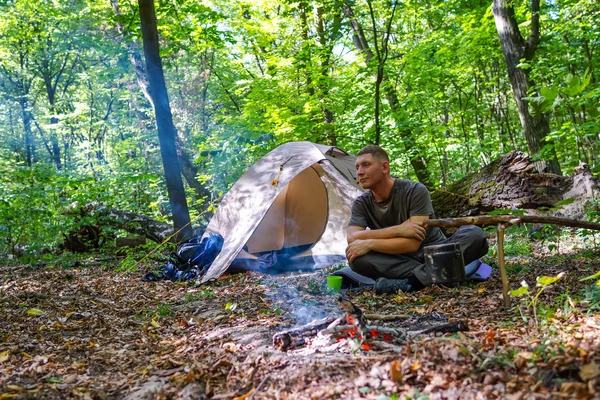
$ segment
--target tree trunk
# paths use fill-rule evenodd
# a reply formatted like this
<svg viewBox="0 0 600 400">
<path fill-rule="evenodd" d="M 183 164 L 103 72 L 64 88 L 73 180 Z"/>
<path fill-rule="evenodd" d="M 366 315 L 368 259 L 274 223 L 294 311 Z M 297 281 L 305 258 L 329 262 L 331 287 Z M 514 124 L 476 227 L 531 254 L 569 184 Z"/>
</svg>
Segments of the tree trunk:
<svg viewBox="0 0 600 400">
<path fill-rule="evenodd" d="M 33 163 L 35 155 L 34 153 L 33 140 L 31 128 L 31 116 L 28 110 L 27 111 L 28 103 L 25 98 L 21 98 L 19 102 L 21 109 L 24 133 L 26 156 L 26 162 L 29 167 L 31 167 Z"/>
<path fill-rule="evenodd" d="M 180 172 L 180 166 L 175 141 L 175 133 L 169 101 L 160 57 L 157 27 L 153 0 L 138 0 L 144 48 L 149 86 L 149 93 L 155 112 L 162 159 L 175 230 L 180 232 L 176 235 L 178 242 L 185 240 L 193 235 L 188 208 Z"/>
<path fill-rule="evenodd" d="M 327 143 L 333 146 L 337 145 L 337 141 L 334 122 L 335 116 L 328 104 L 329 94 L 329 83 L 331 66 L 331 57 L 334 45 L 341 29 L 341 16 L 342 18 L 341 2 L 337 1 L 333 4 L 335 11 L 330 29 L 326 28 L 326 21 L 323 16 L 323 6 L 315 4 L 314 7 L 315 11 L 316 29 L 319 42 L 321 46 L 319 58 L 320 77 L 316 80 L 319 90 L 318 96 L 320 101 L 323 117 L 323 121 L 325 130 L 324 134 Z"/>
<path fill-rule="evenodd" d="M 197 178 L 198 169 L 192 162 L 190 157 L 187 153 L 181 140 L 175 133 L 177 152 L 181 166 L 181 171 L 186 181 L 191 188 L 195 190 L 199 197 L 210 197 L 210 193 Z M 143 93 L 145 98 L 151 103 L 153 102 L 149 92 L 149 78 L 138 47 L 134 42 L 127 42 L 128 53 L 130 62 L 134 68 L 137 83 Z M 121 15 L 118 0 L 111 0 L 111 4 L 114 12 L 117 16 Z M 125 27 L 117 23 L 117 29 L 122 36 L 121 39 L 126 40 L 124 36 Z M 205 208 L 208 206 L 208 202 L 204 202 Z"/>
<path fill-rule="evenodd" d="M 405 153 L 409 155 L 410 163 L 419 181 L 429 187 L 433 187 L 428 169 L 419 149 L 415 146 L 409 149 L 408 142 L 412 145 L 416 143 L 412 130 L 406 128 L 398 129 L 400 135 L 401 143 L 404 145 Z M 353 34 L 353 41 L 357 50 L 364 54 L 367 64 L 373 59 L 374 55 L 370 48 L 369 43 L 359 22 L 354 16 L 351 6 L 346 2 L 344 6 L 344 14 L 348 17 Z M 400 117 L 403 112 L 395 90 L 389 85 L 384 85 L 383 88 L 386 99 L 391 109 L 393 118 L 398 126 L 404 125 Z M 385 75 L 382 71 L 382 80 L 386 81 Z"/>
<path fill-rule="evenodd" d="M 493 0 L 493 13 L 502 48 L 503 54 L 507 65 L 509 78 L 517 105 L 521 123 L 528 146 L 529 152 L 533 155 L 538 155 L 544 146 L 544 141 L 550 130 L 548 117 L 542 114 L 538 118 L 530 114 L 527 102 L 522 100 L 529 95 L 528 91 L 532 85 L 529 79 L 529 71 L 518 67 L 522 59 L 532 60 L 539 41 L 539 23 L 540 17 L 539 0 L 532 0 L 532 8 L 531 33 L 528 41 L 524 40 L 519 29 L 512 2 L 508 0 Z M 540 172 L 547 171 L 557 174 L 561 173 L 554 149 L 552 149 L 552 159 L 548 161 L 540 161 L 535 164 Z"/>
<path fill-rule="evenodd" d="M 581 218 L 585 215 L 584 206 L 587 201 L 594 198 L 600 191 L 600 185 L 591 173 L 587 165 L 583 164 L 575 169 L 573 178 L 554 174 L 534 172 L 536 165 L 526 154 L 519 152 L 512 152 L 489 164 L 481 170 L 464 178 L 445 189 L 437 189 L 431 195 L 432 202 L 437 215 L 442 217 L 471 216 L 498 209 L 545 209 L 550 215 L 571 218 Z M 559 202 L 568 199 L 573 202 L 561 206 Z"/>
</svg>

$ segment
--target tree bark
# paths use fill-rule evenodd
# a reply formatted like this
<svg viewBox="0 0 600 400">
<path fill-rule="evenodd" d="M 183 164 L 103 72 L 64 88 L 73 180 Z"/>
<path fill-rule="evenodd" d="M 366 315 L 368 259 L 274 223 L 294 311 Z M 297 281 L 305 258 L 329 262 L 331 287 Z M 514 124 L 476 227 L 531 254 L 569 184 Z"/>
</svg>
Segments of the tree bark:
<svg viewBox="0 0 600 400">
<path fill-rule="evenodd" d="M 524 134 L 528 145 L 529 152 L 533 155 L 538 155 L 544 146 L 545 139 L 550 131 L 549 121 L 547 115 L 534 116 L 530 114 L 527 102 L 523 99 L 528 96 L 532 83 L 529 78 L 529 70 L 517 67 L 522 59 L 532 60 L 539 42 L 540 0 L 532 0 L 532 14 L 530 35 L 528 41 L 524 40 L 520 31 L 511 0 L 493 0 L 493 13 L 504 57 L 507 65 L 509 78 L 517 105 L 519 115 Z M 540 172 L 548 171 L 560 175 L 561 173 L 554 149 L 552 149 L 552 159 L 548 161 L 540 161 L 535 164 Z"/>
<path fill-rule="evenodd" d="M 158 34 L 153 0 L 138 0 L 148 80 L 149 84 L 149 94 L 155 111 L 160 147 L 166 182 L 174 223 L 175 230 L 180 232 L 176 235 L 178 242 L 184 241 L 193 235 L 185 193 L 181 177 L 180 166 L 175 141 L 175 131 L 164 76 L 159 50 Z"/>
<path fill-rule="evenodd" d="M 34 153 L 33 140 L 31 126 L 31 116 L 28 109 L 28 102 L 24 95 L 19 101 L 19 104 L 21 108 L 22 119 L 23 123 L 26 155 L 26 162 L 29 167 L 31 167 L 33 163 L 35 155 Z"/>
<path fill-rule="evenodd" d="M 587 166 L 583 164 L 574 170 L 574 175 L 570 177 L 546 173 L 535 173 L 535 163 L 526 154 L 519 152 L 512 152 L 489 164 L 481 170 L 466 177 L 445 188 L 435 189 L 431 195 L 432 202 L 437 215 L 445 217 L 472 216 L 498 209 L 541 209 L 552 215 L 573 218 L 582 218 L 585 214 L 584 209 L 585 203 L 596 196 L 600 191 L 600 185 Z M 559 202 L 572 198 L 571 203 L 558 206 Z"/>
</svg>

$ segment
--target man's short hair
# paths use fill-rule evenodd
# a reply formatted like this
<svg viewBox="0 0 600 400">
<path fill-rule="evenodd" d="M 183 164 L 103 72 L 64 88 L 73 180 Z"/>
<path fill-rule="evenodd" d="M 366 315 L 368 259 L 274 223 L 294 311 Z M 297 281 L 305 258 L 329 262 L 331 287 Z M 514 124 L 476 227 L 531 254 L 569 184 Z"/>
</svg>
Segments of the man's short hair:
<svg viewBox="0 0 600 400">
<path fill-rule="evenodd" d="M 382 148 L 378 146 L 374 145 L 369 145 L 364 147 L 357 153 L 357 157 L 358 156 L 366 154 L 370 154 L 376 159 L 381 162 L 385 161 L 389 162 L 389 157 L 385 150 Z"/>
</svg>

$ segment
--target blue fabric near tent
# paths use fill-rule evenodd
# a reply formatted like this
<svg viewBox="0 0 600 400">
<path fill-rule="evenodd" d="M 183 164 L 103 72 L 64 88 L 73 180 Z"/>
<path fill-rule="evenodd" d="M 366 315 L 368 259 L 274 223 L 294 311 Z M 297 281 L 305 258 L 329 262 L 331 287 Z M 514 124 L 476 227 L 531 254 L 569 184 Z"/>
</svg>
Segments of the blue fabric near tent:
<svg viewBox="0 0 600 400">
<path fill-rule="evenodd" d="M 310 248 L 313 244 L 309 244 L 260 253 L 256 259 L 237 259 L 233 261 L 228 270 L 230 272 L 258 271 L 263 273 L 274 274 L 297 271 L 311 271 L 315 269 L 313 257 L 306 257 L 296 258 L 295 256 Z"/>
<path fill-rule="evenodd" d="M 141 279 L 147 282 L 160 280 L 183 281 L 200 278 L 210 266 L 221 250 L 224 240 L 222 236 L 217 234 L 212 233 L 201 241 L 201 236 L 195 237 L 180 245 L 177 253 L 172 253 L 170 260 L 166 265 L 160 266 L 158 271 L 148 273 Z"/>
</svg>

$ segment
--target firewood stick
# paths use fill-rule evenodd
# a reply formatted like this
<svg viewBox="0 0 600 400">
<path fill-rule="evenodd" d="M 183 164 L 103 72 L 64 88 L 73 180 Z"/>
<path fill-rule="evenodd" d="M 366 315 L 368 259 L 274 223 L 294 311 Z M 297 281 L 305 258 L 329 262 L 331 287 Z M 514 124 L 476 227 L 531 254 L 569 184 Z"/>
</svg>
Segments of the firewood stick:
<svg viewBox="0 0 600 400">
<path fill-rule="evenodd" d="M 364 316 L 367 320 L 376 321 L 374 320 L 383 321 L 392 321 L 411 318 L 410 317 L 409 315 L 396 315 L 374 314 L 364 314 Z"/>
<path fill-rule="evenodd" d="M 408 337 L 413 337 L 424 334 L 435 333 L 451 333 L 464 331 L 468 331 L 468 325 L 463 320 L 459 320 L 440 325 L 434 326 L 418 330 L 408 331 L 407 334 Z"/>
<path fill-rule="evenodd" d="M 512 223 L 510 224 L 521 223 L 534 223 L 549 224 L 579 228 L 594 230 L 600 230 L 600 223 L 559 217 L 528 215 L 519 216 L 511 215 L 480 215 L 480 216 L 453 218 L 441 219 L 431 219 L 424 222 L 424 227 L 459 227 L 465 225 L 482 225 L 480 226 Z"/>
<path fill-rule="evenodd" d="M 505 308 L 508 309 L 510 306 L 510 300 L 508 292 L 508 282 L 507 275 L 505 267 L 504 250 L 504 234 L 505 226 L 499 223 L 498 228 L 497 244 L 498 250 L 498 260 L 502 283 L 502 290 L 504 301 Z"/>
<path fill-rule="evenodd" d="M 357 330 L 357 327 L 353 325 L 340 325 L 333 328 L 325 329 L 321 330 L 318 334 L 319 336 L 330 335 L 337 333 L 344 332 L 351 330 Z M 396 336 L 400 336 L 402 337 L 405 335 L 403 331 L 391 328 L 379 326 L 367 326 L 368 332 L 375 330 L 380 334 L 388 334 Z"/>
</svg>

